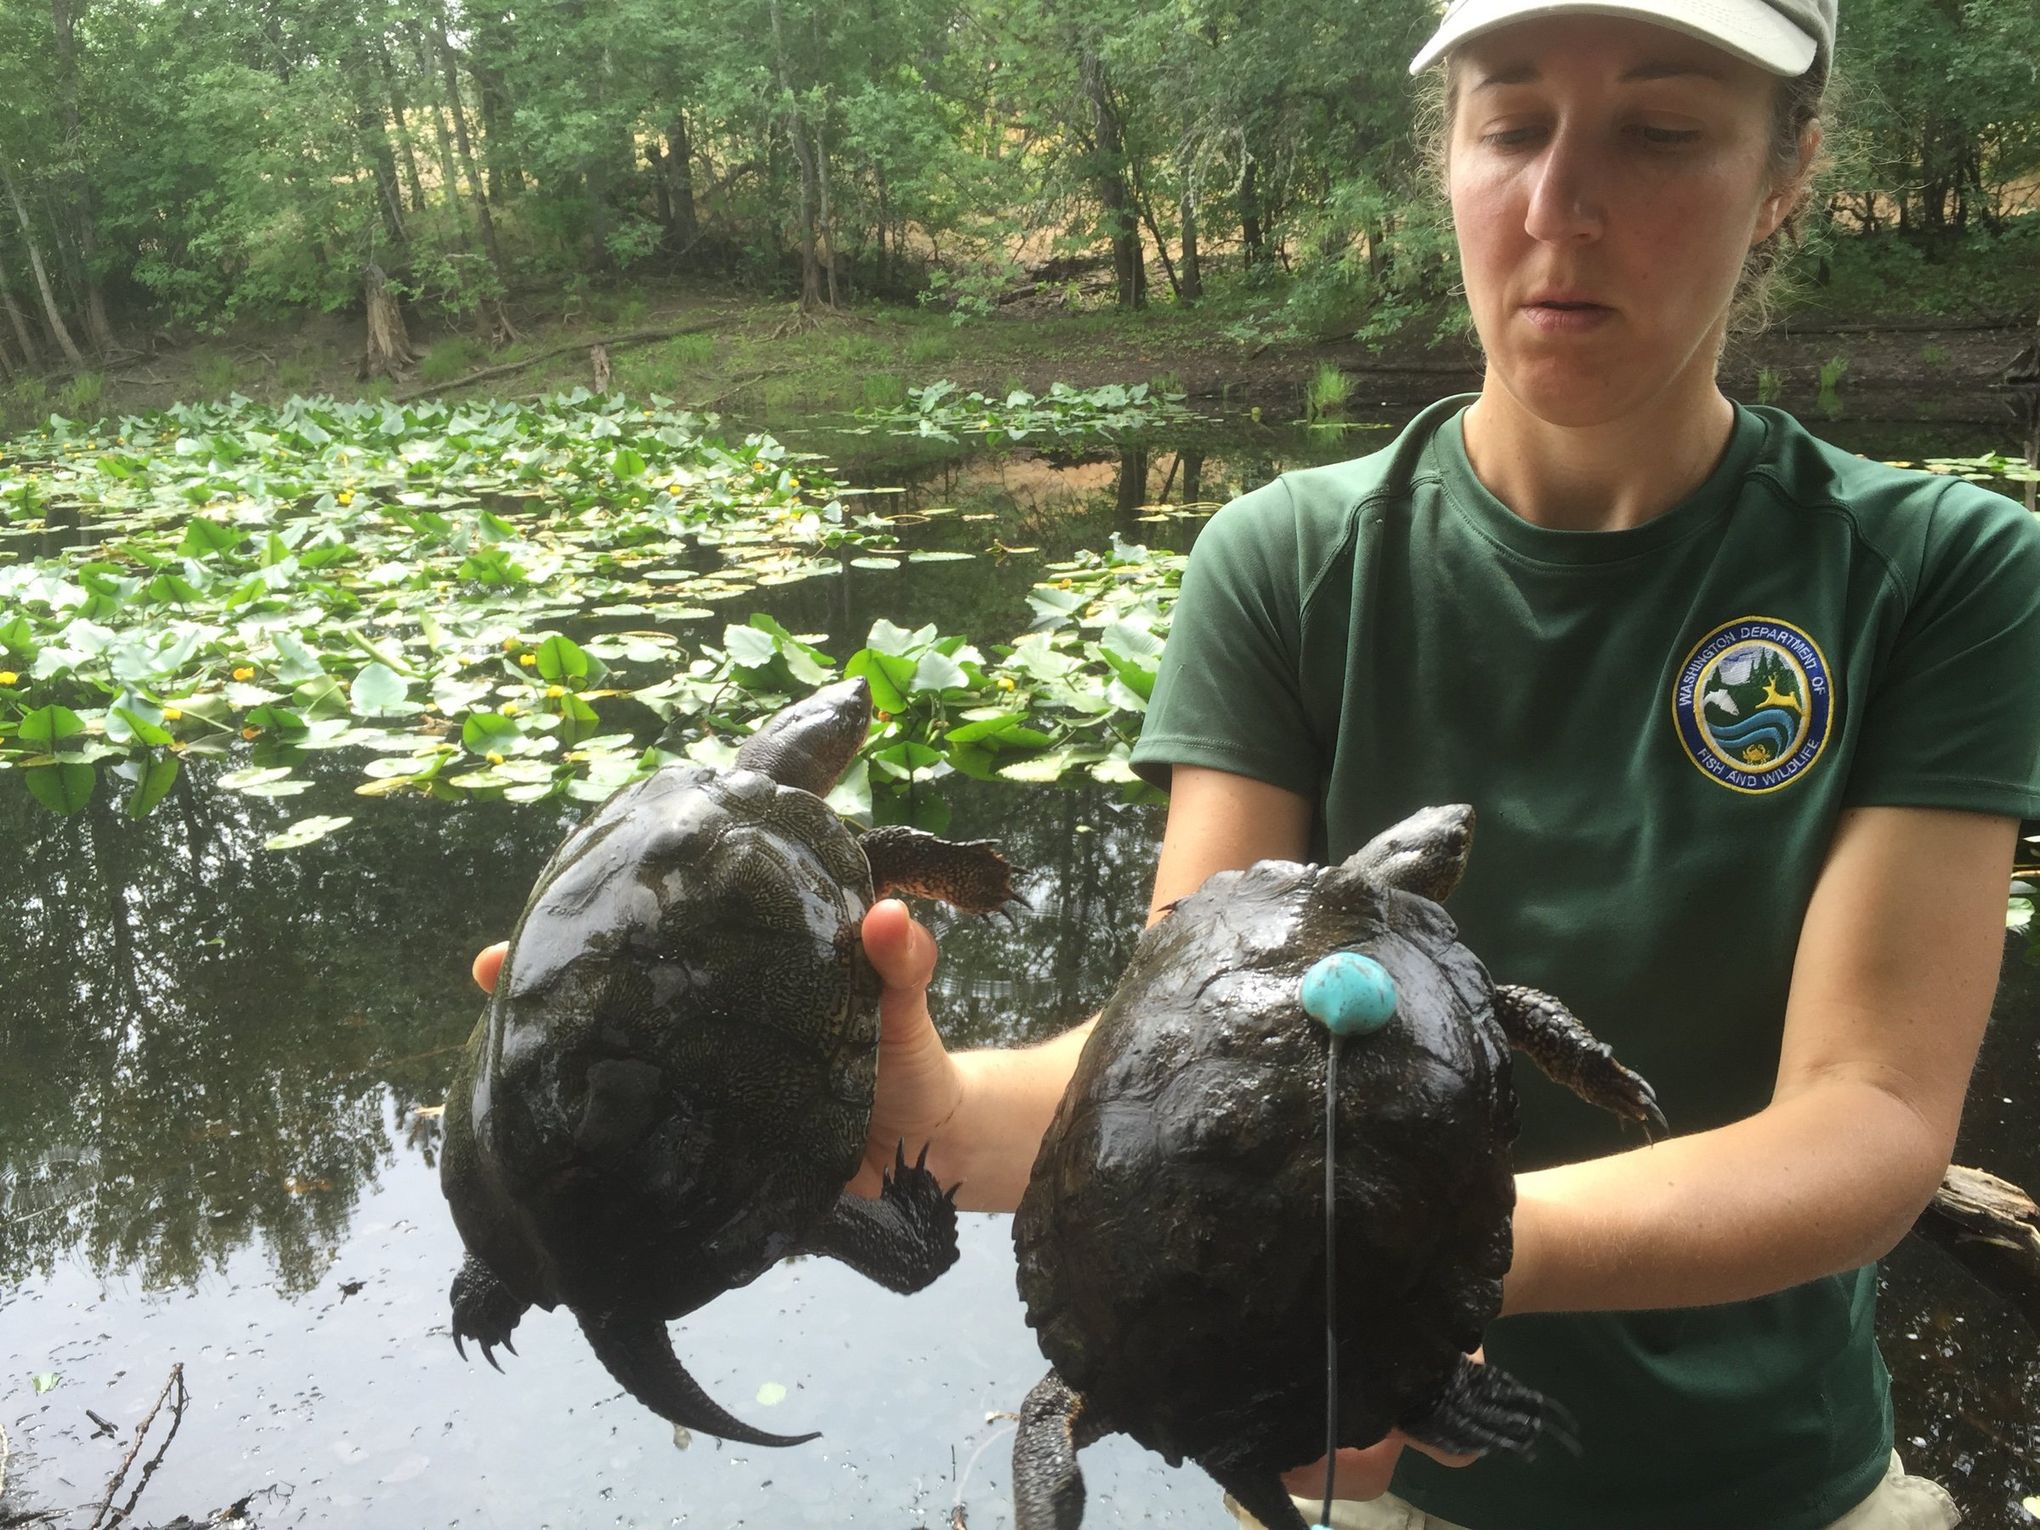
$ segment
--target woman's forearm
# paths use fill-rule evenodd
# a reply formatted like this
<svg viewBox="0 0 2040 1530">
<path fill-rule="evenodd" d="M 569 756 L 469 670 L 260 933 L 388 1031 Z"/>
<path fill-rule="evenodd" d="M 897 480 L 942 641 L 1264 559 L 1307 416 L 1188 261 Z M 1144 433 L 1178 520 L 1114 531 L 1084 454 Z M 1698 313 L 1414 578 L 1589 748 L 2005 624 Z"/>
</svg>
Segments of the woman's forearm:
<svg viewBox="0 0 2040 1530">
<path fill-rule="evenodd" d="M 1723 1127 L 1604 1158 L 1519 1175 L 1515 1262 L 1505 1282 L 1503 1313 L 1637 1309 L 1704 1305 L 1756 1297 L 1880 1258 L 1903 1235 L 1940 1180 L 1950 1147 L 1901 1099 L 1867 1082 L 1836 1080 L 1777 1101 L 1760 1113 Z"/>
<path fill-rule="evenodd" d="M 1037 1046 L 978 1050 L 956 1054 L 954 1060 L 963 1078 L 963 1092 L 955 1113 L 931 1157 L 940 1156 L 939 1178 L 960 1181 L 957 1202 L 963 1209 L 1009 1212 L 1017 1208 L 1044 1135 L 1096 1020 L 1092 1020 Z"/>
</svg>

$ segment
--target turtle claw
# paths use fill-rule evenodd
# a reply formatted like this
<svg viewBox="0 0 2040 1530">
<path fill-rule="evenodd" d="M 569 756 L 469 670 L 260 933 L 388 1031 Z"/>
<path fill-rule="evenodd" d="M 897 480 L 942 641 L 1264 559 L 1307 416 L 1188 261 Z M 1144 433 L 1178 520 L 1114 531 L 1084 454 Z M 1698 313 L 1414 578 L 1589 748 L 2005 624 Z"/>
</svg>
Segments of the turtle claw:
<svg viewBox="0 0 2040 1530">
<path fill-rule="evenodd" d="M 490 1344 L 484 1340 L 481 1345 L 482 1352 L 487 1363 L 500 1374 L 504 1374 L 500 1365 L 495 1358 Z"/>
<path fill-rule="evenodd" d="M 509 1337 L 528 1305 L 515 1297 L 482 1262 L 469 1254 L 454 1280 L 450 1294 L 452 1313 L 452 1333 L 458 1355 L 466 1362 L 465 1339 L 478 1340 L 485 1360 L 500 1373 L 502 1368 L 491 1352 L 497 1344 L 516 1354 Z"/>
</svg>

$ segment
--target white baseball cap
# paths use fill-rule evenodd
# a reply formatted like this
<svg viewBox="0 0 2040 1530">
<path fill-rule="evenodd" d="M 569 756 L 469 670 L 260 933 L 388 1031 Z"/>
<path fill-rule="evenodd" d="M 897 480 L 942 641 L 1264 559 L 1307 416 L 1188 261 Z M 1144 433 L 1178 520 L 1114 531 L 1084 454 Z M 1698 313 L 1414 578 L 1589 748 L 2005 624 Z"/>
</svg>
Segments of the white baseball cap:
<svg viewBox="0 0 2040 1530">
<path fill-rule="evenodd" d="M 1626 0 L 1468 0 L 1450 0 L 1437 32 L 1412 61 L 1410 73 L 1418 74 L 1454 46 L 1493 29 L 1529 19 L 1566 14 L 1590 14 L 1639 20 L 1686 32 L 1774 74 L 1789 77 L 1805 73 L 1817 59 L 1831 57 L 1836 25 L 1836 0 Z"/>
</svg>

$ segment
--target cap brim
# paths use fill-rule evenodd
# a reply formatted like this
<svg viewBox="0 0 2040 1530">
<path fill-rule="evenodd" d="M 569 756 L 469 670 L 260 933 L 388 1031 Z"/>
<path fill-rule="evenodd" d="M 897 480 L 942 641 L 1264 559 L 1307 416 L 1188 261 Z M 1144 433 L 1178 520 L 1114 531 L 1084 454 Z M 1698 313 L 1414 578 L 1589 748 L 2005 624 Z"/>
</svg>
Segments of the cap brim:
<svg viewBox="0 0 2040 1530">
<path fill-rule="evenodd" d="M 1543 17 L 1583 14 L 1638 20 L 1684 32 L 1771 73 L 1789 77 L 1804 73 L 1814 62 L 1818 47 L 1814 38 L 1762 0 L 1609 0 L 1472 0 L 1455 8 L 1411 63 L 1410 74 L 1420 73 L 1453 47 L 1500 27 Z"/>
</svg>

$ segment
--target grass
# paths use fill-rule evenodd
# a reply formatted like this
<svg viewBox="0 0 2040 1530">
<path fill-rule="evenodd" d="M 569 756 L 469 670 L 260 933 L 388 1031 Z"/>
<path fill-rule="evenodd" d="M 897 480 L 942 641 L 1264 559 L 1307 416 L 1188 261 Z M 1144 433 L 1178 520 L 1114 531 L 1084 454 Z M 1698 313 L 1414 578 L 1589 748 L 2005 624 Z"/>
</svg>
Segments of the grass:
<svg viewBox="0 0 2040 1530">
<path fill-rule="evenodd" d="M 439 384 L 452 381 L 475 369 L 482 354 L 482 347 L 473 338 L 462 336 L 445 340 L 433 345 L 420 362 L 418 374 L 421 381 L 430 384 Z"/>
<path fill-rule="evenodd" d="M 1304 403 L 1304 416 L 1307 421 L 1315 421 L 1341 412 L 1351 396 L 1352 386 L 1350 379 L 1335 366 L 1328 362 L 1320 362 L 1306 387 Z"/>
<path fill-rule="evenodd" d="M 1783 376 L 1777 368 L 1764 367 L 1759 370 L 1757 381 L 1757 400 L 1759 404 L 1766 405 L 1775 404 L 1783 394 Z"/>
<path fill-rule="evenodd" d="M 924 367 L 931 363 L 945 361 L 956 353 L 957 341 L 953 333 L 936 332 L 916 335 L 907 341 L 904 358 L 911 366 Z"/>
<path fill-rule="evenodd" d="M 1935 368 L 1947 365 L 1951 359 L 1951 354 L 1948 348 L 1941 344 L 1931 342 L 1921 347 L 1919 358 L 1923 366 Z"/>
<path fill-rule="evenodd" d="M 194 379 L 204 394 L 222 396 L 232 393 L 239 384 L 238 370 L 231 356 L 216 352 L 203 352 L 195 359 L 193 370 Z"/>
<path fill-rule="evenodd" d="M 865 375 L 862 381 L 861 402 L 865 408 L 893 408 L 905 403 L 907 396 L 907 384 L 899 374 L 890 372 L 873 372 Z"/>
<path fill-rule="evenodd" d="M 60 412 L 75 419 L 98 418 L 106 384 L 104 374 L 96 371 L 86 371 L 77 374 L 58 394 L 58 407 Z"/>
<path fill-rule="evenodd" d="M 1849 367 L 1847 356 L 1838 355 L 1831 358 L 1820 367 L 1818 381 L 1818 405 L 1829 419 L 1838 418 L 1844 410 L 1839 394 L 1839 386 Z"/>
<path fill-rule="evenodd" d="M 1171 370 L 1153 375 L 1147 382 L 1151 393 L 1161 395 L 1177 395 L 1184 394 L 1186 390 L 1179 376 Z"/>
</svg>

